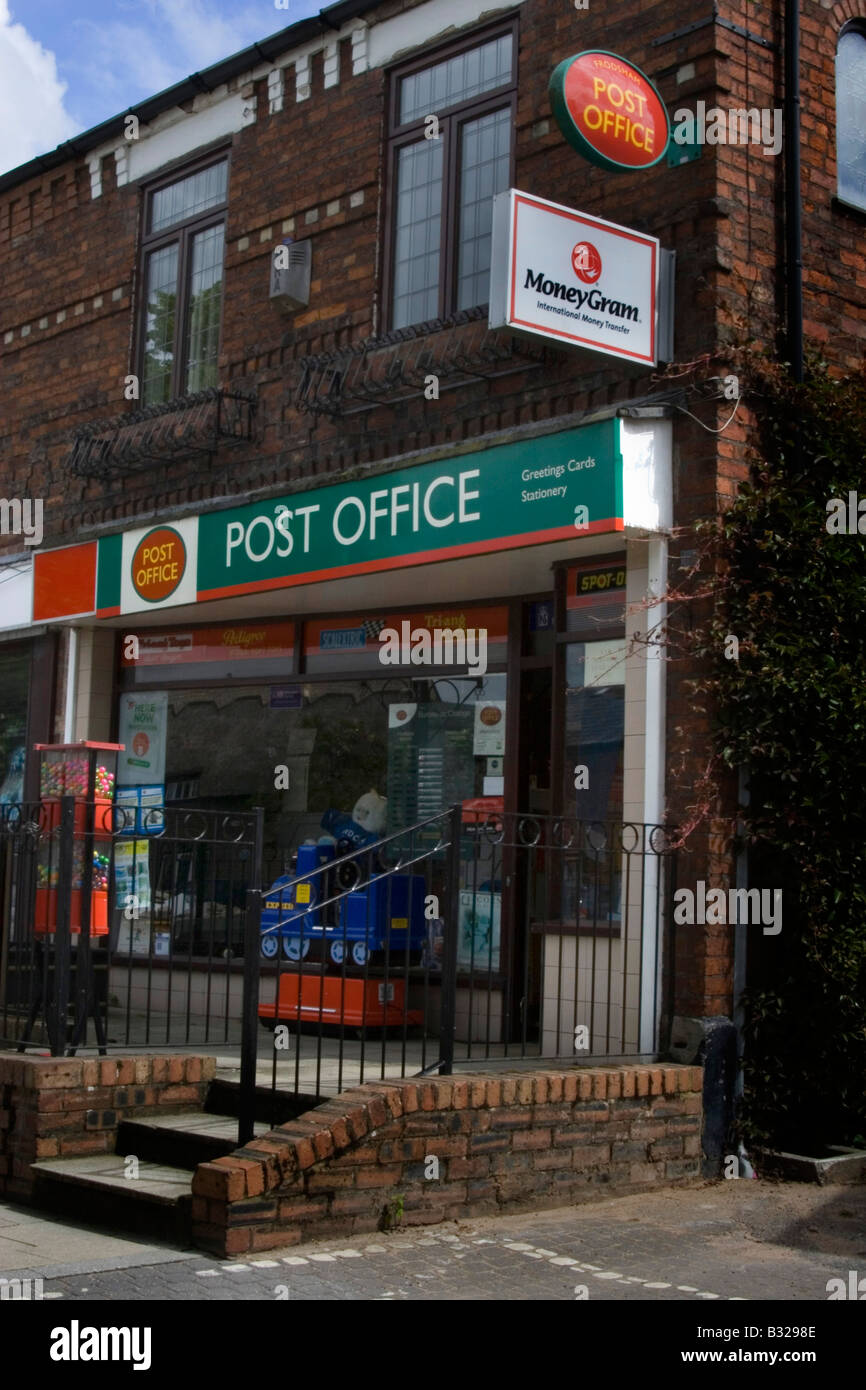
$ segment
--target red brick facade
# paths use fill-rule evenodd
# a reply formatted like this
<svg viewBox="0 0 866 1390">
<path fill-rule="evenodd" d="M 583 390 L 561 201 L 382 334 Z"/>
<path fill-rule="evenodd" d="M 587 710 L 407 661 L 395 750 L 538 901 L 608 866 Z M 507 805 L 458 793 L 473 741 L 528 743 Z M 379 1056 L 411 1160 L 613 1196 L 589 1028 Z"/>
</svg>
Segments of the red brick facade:
<svg viewBox="0 0 866 1390">
<path fill-rule="evenodd" d="M 311 97 L 296 102 L 288 67 L 282 109 L 270 114 L 267 76 L 235 86 L 256 117 L 232 135 L 220 380 L 258 393 L 257 443 L 204 465 L 159 464 L 136 479 L 104 484 L 71 479 L 63 469 L 72 429 L 126 410 L 124 378 L 136 370 L 134 321 L 141 300 L 137 266 L 141 193 L 134 183 L 117 184 L 118 161 L 107 153 L 98 169 L 75 157 L 21 181 L 0 180 L 0 449 L 6 492 L 46 498 L 46 546 L 66 544 L 145 519 L 206 507 L 210 499 L 267 497 L 308 480 L 386 464 L 545 421 L 576 421 L 585 411 L 647 397 L 680 381 L 659 382 L 659 373 L 624 370 L 597 357 L 560 355 L 553 367 L 460 386 L 434 404 L 420 399 L 337 421 L 297 409 L 301 358 L 342 349 L 385 331 L 381 275 L 387 70 L 375 66 L 353 75 L 352 42 L 338 42 L 339 82 L 327 88 L 321 53 L 310 62 Z M 770 344 L 784 323 L 784 161 L 749 146 L 705 146 L 694 162 L 613 176 L 591 166 L 566 144 L 551 115 L 546 86 L 553 66 L 570 53 L 594 45 L 625 54 L 654 80 L 671 112 L 702 99 L 709 105 L 779 108 L 782 104 L 782 4 L 725 3 L 718 22 L 697 26 L 670 0 L 575 9 L 528 0 L 517 8 L 520 40 L 514 186 L 653 235 L 677 253 L 675 358 L 679 364 L 697 364 L 697 378 L 725 374 L 728 345 L 747 336 Z M 862 215 L 835 204 L 834 57 L 839 30 L 850 18 L 866 18 L 866 0 L 828 4 L 802 3 L 803 187 L 806 339 L 844 371 L 861 360 L 866 310 Z M 674 524 L 683 528 L 725 506 L 743 477 L 749 424 L 744 412 L 716 436 L 730 412 L 727 400 L 689 406 L 704 424 L 674 412 Z M 690 1016 L 732 1012 L 732 931 L 720 926 L 681 936 L 675 968 L 675 1012 Z M 686 820 L 709 748 L 710 725 L 695 716 L 687 686 L 693 671 L 674 662 L 667 683 L 667 809 L 672 820 Z M 291 224 L 291 235 L 313 240 L 311 307 L 285 320 L 268 301 L 269 257 Z M 710 881 L 729 882 L 732 865 L 723 833 L 729 801 L 693 837 L 693 866 Z M 394 0 L 365 16 L 371 25 L 416 7 Z"/>
<path fill-rule="evenodd" d="M 0 1190 L 6 1199 L 31 1199 L 34 1183 L 31 1165 L 41 1160 L 114 1153 L 118 1126 L 123 1121 L 149 1115 L 201 1110 L 216 1069 L 215 1058 L 198 1056 L 141 1056 L 88 1059 L 0 1056 Z"/>
<path fill-rule="evenodd" d="M 700 1177 L 701 1069 L 696 1067 L 632 1068 L 501 1074 L 493 1079 L 469 1075 L 435 1081 L 383 1083 L 358 1087 L 255 1140 L 225 1158 L 199 1165 L 193 1179 L 193 1230 L 195 1244 L 226 1256 L 281 1247 L 306 1240 L 446 1221 L 531 1207 L 566 1205 L 604 1195 L 692 1181 Z"/>
</svg>

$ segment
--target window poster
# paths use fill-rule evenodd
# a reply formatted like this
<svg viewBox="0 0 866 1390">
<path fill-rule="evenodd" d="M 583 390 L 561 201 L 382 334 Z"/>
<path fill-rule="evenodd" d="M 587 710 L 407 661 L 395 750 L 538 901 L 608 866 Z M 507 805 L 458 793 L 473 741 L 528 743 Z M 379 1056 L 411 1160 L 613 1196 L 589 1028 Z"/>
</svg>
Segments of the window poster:
<svg viewBox="0 0 866 1390">
<path fill-rule="evenodd" d="M 506 702 L 502 700 L 478 700 L 474 705 L 474 724 L 473 751 L 475 756 L 494 757 L 503 757 L 505 752 L 505 721 Z"/>
<path fill-rule="evenodd" d="M 164 691 L 125 692 L 120 699 L 118 742 L 125 746 L 118 756 L 117 786 L 137 786 L 165 783 L 166 736 L 168 708 L 168 693 Z"/>
<path fill-rule="evenodd" d="M 474 795 L 475 769 L 473 755 L 474 706 L 437 703 L 426 704 L 410 703 L 392 704 L 389 709 L 388 756 L 388 832 L 392 833 L 439 814 L 453 804 Z"/>
</svg>

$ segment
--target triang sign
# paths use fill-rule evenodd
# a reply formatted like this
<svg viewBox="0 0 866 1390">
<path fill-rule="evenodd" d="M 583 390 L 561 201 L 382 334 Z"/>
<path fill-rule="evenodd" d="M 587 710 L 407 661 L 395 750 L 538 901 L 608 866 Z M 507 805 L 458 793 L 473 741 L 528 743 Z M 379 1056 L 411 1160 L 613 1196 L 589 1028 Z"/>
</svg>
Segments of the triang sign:
<svg viewBox="0 0 866 1390">
<path fill-rule="evenodd" d="M 659 314 L 660 272 L 671 253 L 662 253 L 657 239 L 510 188 L 494 198 L 489 326 L 553 339 L 636 363 L 655 366 L 659 357 Z M 664 319 L 670 318 L 667 290 L 663 301 Z"/>
<path fill-rule="evenodd" d="M 55 618 L 66 616 L 61 603 L 66 580 L 87 560 L 90 591 L 78 593 L 69 616 L 90 612 L 101 618 L 174 607 L 471 556 L 495 554 L 522 547 L 623 530 L 623 468 L 619 419 L 610 419 L 557 433 L 304 491 L 100 538 L 94 585 L 93 543 L 35 554 L 34 621 L 43 621 L 43 608 Z M 50 573 L 50 585 L 39 582 L 43 563 Z"/>
</svg>

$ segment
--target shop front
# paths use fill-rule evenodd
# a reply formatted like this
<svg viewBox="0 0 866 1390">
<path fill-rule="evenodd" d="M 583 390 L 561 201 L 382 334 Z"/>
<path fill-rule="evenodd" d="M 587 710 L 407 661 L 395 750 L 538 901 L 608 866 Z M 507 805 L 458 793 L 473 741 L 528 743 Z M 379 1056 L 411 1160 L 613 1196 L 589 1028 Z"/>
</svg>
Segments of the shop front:
<svg viewBox="0 0 866 1390">
<path fill-rule="evenodd" d="M 54 691 L 57 645 L 56 636 L 31 622 L 33 564 L 31 558 L 13 561 L 0 566 L 0 809 L 38 797 L 39 774 L 38 759 L 33 750 L 33 743 L 51 737 L 54 714 Z"/>
<path fill-rule="evenodd" d="M 660 615 L 670 471 L 670 424 L 612 417 L 585 425 L 233 509 L 179 518 L 37 556 L 35 610 L 57 622 L 64 569 L 91 574 L 90 611 L 75 614 L 76 625 L 114 632 L 115 679 L 106 685 L 100 718 L 120 745 L 117 800 L 133 816 L 136 831 L 115 867 L 142 910 L 130 921 L 117 891 L 111 945 L 117 959 L 153 959 L 180 950 L 190 959 L 242 949 L 243 884 L 159 856 L 160 817 L 170 809 L 236 814 L 263 807 L 265 884 L 294 869 L 302 846 L 363 844 L 419 826 L 460 803 L 468 829 L 504 817 L 609 824 L 660 819 L 664 682 L 645 636 Z M 624 956 L 616 978 L 644 978 L 626 935 L 629 884 L 610 854 L 601 876 L 535 856 L 531 875 L 495 851 L 467 856 L 459 894 L 458 1035 L 502 1042 L 516 1025 L 552 1052 L 569 1051 L 553 995 L 591 947 L 595 973 L 604 954 Z M 427 912 L 414 959 L 434 969 L 442 948 L 443 913 Z M 645 1027 L 645 999 L 609 995 L 634 1051 Z M 634 925 L 643 944 L 646 922 Z"/>
</svg>

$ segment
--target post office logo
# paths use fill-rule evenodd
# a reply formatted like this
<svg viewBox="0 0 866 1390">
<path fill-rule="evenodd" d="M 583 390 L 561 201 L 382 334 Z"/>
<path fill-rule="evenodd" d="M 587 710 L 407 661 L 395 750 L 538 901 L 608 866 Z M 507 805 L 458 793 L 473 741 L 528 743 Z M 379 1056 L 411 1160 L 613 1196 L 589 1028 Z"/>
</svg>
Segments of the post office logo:
<svg viewBox="0 0 866 1390">
<path fill-rule="evenodd" d="M 186 545 L 181 535 L 173 527 L 163 526 L 149 531 L 137 545 L 132 558 L 130 576 L 135 593 L 147 602 L 158 603 L 170 596 L 179 586 L 186 570 L 187 556 Z"/>
</svg>

